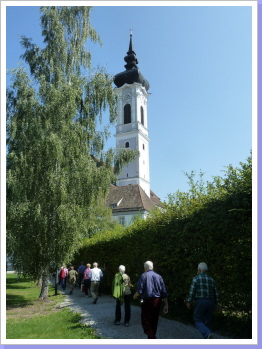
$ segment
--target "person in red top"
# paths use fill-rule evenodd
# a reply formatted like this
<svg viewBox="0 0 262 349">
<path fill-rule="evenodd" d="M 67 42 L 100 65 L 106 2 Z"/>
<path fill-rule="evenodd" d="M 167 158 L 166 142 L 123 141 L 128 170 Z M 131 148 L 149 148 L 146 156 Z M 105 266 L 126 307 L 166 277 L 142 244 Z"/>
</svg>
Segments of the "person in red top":
<svg viewBox="0 0 262 349">
<path fill-rule="evenodd" d="M 59 277 L 62 289 L 65 290 L 66 286 L 66 281 L 68 273 L 68 269 L 66 267 L 62 266 L 59 274 Z"/>
</svg>

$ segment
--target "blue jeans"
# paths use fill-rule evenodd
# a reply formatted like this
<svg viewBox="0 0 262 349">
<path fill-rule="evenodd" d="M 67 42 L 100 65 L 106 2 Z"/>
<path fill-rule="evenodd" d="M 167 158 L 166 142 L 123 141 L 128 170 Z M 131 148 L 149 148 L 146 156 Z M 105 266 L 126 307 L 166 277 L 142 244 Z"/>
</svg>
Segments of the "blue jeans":
<svg viewBox="0 0 262 349">
<path fill-rule="evenodd" d="M 66 286 L 66 278 L 62 278 L 61 281 L 61 285 L 63 290 L 65 290 Z"/>
<path fill-rule="evenodd" d="M 207 338 L 211 332 L 210 328 L 209 328 L 211 323 L 212 317 L 213 312 L 215 304 L 213 299 L 198 299 L 195 301 L 194 312 L 194 316 L 193 314 L 195 324 L 198 329 L 203 337 L 203 338 Z"/>
</svg>

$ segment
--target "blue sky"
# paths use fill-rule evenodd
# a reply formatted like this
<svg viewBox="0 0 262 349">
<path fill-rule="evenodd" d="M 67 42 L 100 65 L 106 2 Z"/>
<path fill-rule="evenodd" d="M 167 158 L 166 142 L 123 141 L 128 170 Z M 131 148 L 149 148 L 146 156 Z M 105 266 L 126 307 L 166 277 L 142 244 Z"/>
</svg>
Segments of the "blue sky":
<svg viewBox="0 0 262 349">
<path fill-rule="evenodd" d="M 94 6 L 91 17 L 92 24 L 102 38 L 103 46 L 86 43 L 93 55 L 93 66 L 105 66 L 108 72 L 114 75 L 124 70 L 124 60 L 129 44 L 129 29 L 133 28 L 133 45 L 139 62 L 138 66 L 150 84 L 148 106 L 148 117 L 150 146 L 150 167 L 151 189 L 164 201 L 168 194 L 188 190 L 187 178 L 183 172 L 203 171 L 205 180 L 212 181 L 212 176 L 223 175 L 223 169 L 230 164 L 237 166 L 248 157 L 252 148 L 252 30 L 251 6 L 148 6 Z M 7 11 L 7 52 L 6 59 L 8 68 L 15 68 L 22 53 L 18 35 L 30 36 L 36 44 L 42 46 L 39 6 L 8 6 Z M 112 127 L 112 137 L 106 146 L 115 147 L 114 127 Z"/>
</svg>

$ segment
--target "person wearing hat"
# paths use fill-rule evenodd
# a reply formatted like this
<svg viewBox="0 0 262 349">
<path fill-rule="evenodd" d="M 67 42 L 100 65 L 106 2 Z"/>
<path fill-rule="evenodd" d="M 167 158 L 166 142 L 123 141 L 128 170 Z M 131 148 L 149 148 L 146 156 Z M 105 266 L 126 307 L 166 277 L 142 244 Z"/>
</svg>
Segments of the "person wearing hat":
<svg viewBox="0 0 262 349">
<path fill-rule="evenodd" d="M 204 339 L 213 339 L 213 334 L 211 333 L 210 326 L 213 312 L 218 302 L 218 293 L 217 289 L 216 284 L 213 278 L 207 274 L 208 267 L 206 263 L 202 262 L 198 264 L 198 275 L 194 277 L 192 281 L 190 286 L 189 295 L 186 301 L 186 305 L 188 309 L 191 309 L 191 304 L 194 300 L 194 312 L 193 316 L 195 324 Z"/>
</svg>

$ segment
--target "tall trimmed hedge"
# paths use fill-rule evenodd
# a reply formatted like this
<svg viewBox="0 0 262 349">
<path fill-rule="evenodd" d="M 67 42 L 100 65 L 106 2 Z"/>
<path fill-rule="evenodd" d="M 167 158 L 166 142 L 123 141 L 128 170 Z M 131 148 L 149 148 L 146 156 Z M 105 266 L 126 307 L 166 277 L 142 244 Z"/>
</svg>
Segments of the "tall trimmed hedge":
<svg viewBox="0 0 262 349">
<path fill-rule="evenodd" d="M 179 218 L 178 211 L 168 207 L 165 213 L 156 213 L 145 221 L 139 220 L 121 232 L 107 232 L 90 239 L 86 245 L 81 249 L 76 257 L 76 261 L 98 262 L 103 270 L 105 275 L 103 286 L 104 292 L 110 292 L 112 280 L 120 264 L 124 264 L 132 282 L 135 284 L 143 270 L 143 265 L 146 260 L 152 260 L 154 264 L 154 270 L 163 276 L 169 295 L 169 304 L 175 308 L 181 307 L 187 295 L 192 277 L 196 275 L 198 263 L 204 261 L 209 265 L 209 272 L 216 280 L 220 295 L 220 303 L 221 309 L 239 314 L 245 314 L 250 322 L 252 299 L 252 189 L 249 165 L 249 168 L 239 171 L 231 170 L 226 179 L 218 187 L 224 193 L 220 197 L 216 195 L 210 196 L 207 201 L 207 193 L 201 204 Z M 195 193 L 191 196 L 191 205 L 195 201 Z"/>
</svg>

